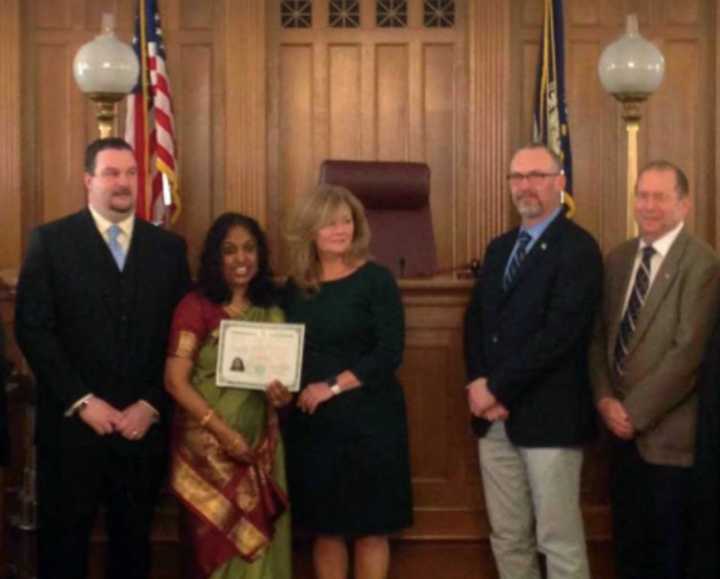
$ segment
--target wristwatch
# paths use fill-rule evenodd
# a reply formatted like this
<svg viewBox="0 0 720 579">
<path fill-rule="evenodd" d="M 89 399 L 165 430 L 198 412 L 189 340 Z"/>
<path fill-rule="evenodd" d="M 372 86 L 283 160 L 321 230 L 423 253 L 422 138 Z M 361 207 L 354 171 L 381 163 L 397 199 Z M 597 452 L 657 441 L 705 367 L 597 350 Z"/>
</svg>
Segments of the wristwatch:
<svg viewBox="0 0 720 579">
<path fill-rule="evenodd" d="M 336 396 L 342 393 L 342 389 L 337 382 L 337 376 L 336 375 L 329 377 L 326 381 L 328 384 L 331 392 Z"/>
</svg>

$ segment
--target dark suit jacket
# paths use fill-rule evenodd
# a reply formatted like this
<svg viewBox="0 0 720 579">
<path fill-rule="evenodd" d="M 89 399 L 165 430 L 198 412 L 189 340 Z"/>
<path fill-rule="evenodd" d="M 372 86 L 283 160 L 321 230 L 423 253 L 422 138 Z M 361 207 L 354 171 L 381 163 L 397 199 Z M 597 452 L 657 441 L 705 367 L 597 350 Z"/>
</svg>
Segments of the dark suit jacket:
<svg viewBox="0 0 720 579">
<path fill-rule="evenodd" d="M 82 211 L 33 230 L 18 282 L 16 317 L 17 340 L 36 378 L 38 403 L 37 443 L 71 448 L 108 441 L 127 453 L 139 447 L 162 450 L 166 436 L 168 403 L 163 386 L 165 351 L 173 308 L 189 286 L 185 241 L 175 235 L 136 218 L 124 271 L 119 272 L 106 243 L 97 229 L 89 211 Z M 141 445 L 130 443 L 119 436 L 99 437 L 78 417 L 66 417 L 65 413 L 73 403 L 88 393 L 93 393 L 121 410 L 141 398 L 147 401 L 161 413 L 161 423 L 151 428 Z"/>
<path fill-rule="evenodd" d="M 705 243 L 691 236 L 683 229 L 675 240 L 656 275 L 637 320 L 637 327 L 630 340 L 628 353 L 624 361 L 624 374 L 620 377 L 614 369 L 613 354 L 624 310 L 624 301 L 639 243 L 638 239 L 627 241 L 611 252 L 607 258 L 603 309 L 597 323 L 591 351 L 591 374 L 596 400 L 609 395 L 622 401 L 638 434 L 635 439 L 641 456 L 650 463 L 674 466 L 692 465 L 697 409 L 696 376 L 708 340 L 714 327 L 720 301 L 720 263 L 714 251 Z"/>
<path fill-rule="evenodd" d="M 510 412 L 506 425 L 509 438 L 516 445 L 532 447 L 543 446 L 566 446 L 580 444 L 591 438 L 596 428 L 587 365 L 587 350 L 594 316 L 600 302 L 602 278 L 602 258 L 597 243 L 584 229 L 560 214 L 547 228 L 523 261 L 515 285 L 504 292 L 502 285 L 505 268 L 517 238 L 518 230 L 513 230 L 493 240 L 487 249 L 481 273 L 466 315 L 465 340 L 468 380 L 487 377 L 489 389 Z M 488 421 L 473 418 L 473 428 L 478 436 L 483 436 L 489 427 Z"/>
<path fill-rule="evenodd" d="M 714 334 L 705 353 L 698 380 L 698 411 L 694 468 L 693 473 L 692 508 L 693 533 L 689 542 L 692 546 L 692 555 L 689 577 L 693 579 L 703 579 L 720 576 L 720 553 L 718 549 L 720 542 L 720 324 L 716 324 Z"/>
</svg>

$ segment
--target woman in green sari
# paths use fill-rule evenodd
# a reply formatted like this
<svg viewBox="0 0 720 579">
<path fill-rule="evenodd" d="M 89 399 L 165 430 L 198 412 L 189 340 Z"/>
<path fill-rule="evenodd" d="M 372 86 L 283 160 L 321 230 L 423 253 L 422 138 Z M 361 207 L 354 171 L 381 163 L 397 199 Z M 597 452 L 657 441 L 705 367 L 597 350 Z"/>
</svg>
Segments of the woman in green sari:
<svg viewBox="0 0 720 579">
<path fill-rule="evenodd" d="M 289 402 L 290 394 L 278 381 L 270 383 L 265 394 L 261 391 L 216 387 L 219 324 L 224 319 L 264 322 L 283 322 L 283 314 L 275 304 L 276 291 L 271 279 L 266 238 L 255 220 L 237 213 L 226 213 L 218 218 L 208 232 L 201 255 L 197 287 L 179 303 L 174 316 L 166 366 L 166 388 L 178 404 L 171 459 L 171 488 L 187 512 L 187 531 L 194 550 L 192 578 L 197 579 L 291 579 L 289 517 L 283 451 L 275 407 Z"/>
</svg>

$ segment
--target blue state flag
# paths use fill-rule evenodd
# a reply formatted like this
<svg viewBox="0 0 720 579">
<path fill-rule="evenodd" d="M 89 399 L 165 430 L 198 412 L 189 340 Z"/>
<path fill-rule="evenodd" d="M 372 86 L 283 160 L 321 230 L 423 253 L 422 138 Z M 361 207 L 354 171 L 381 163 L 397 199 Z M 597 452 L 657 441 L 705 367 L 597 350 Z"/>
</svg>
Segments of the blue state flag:
<svg viewBox="0 0 720 579">
<path fill-rule="evenodd" d="M 544 0 L 544 14 L 534 107 L 534 141 L 544 143 L 563 160 L 563 170 L 566 177 L 566 188 L 563 201 L 568 207 L 570 217 L 574 212 L 572 165 L 572 158 L 565 96 L 563 11 L 562 0 Z"/>
</svg>

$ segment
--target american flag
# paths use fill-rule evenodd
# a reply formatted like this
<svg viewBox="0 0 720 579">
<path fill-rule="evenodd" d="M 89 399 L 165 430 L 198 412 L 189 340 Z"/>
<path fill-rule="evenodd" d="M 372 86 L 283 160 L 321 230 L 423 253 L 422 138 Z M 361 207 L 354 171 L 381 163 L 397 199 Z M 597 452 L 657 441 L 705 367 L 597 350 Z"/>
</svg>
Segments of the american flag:
<svg viewBox="0 0 720 579">
<path fill-rule="evenodd" d="M 138 216 L 158 224 L 165 224 L 176 219 L 180 211 L 180 204 L 175 145 L 174 124 L 170 86 L 166 68 L 166 55 L 157 0 L 138 0 L 133 46 L 140 63 L 140 72 L 137 85 L 127 97 L 127 110 L 125 139 L 134 148 L 139 170 L 138 195 L 136 212 Z"/>
</svg>

